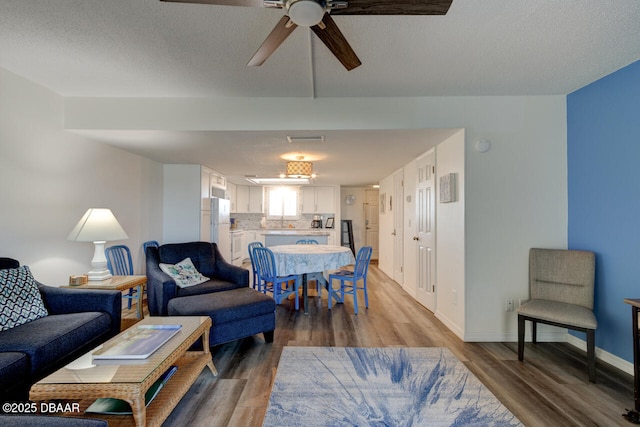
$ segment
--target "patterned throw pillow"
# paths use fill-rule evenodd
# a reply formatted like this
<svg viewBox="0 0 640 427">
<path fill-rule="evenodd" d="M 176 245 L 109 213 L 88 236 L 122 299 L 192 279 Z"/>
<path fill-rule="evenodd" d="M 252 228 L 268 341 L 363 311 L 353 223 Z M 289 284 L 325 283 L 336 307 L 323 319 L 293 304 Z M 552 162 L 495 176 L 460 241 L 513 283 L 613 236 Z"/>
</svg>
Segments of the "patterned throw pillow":
<svg viewBox="0 0 640 427">
<path fill-rule="evenodd" d="M 27 265 L 17 268 L 0 270 L 0 331 L 4 331 L 48 315 L 36 283 Z"/>
<path fill-rule="evenodd" d="M 177 285 L 182 288 L 193 286 L 210 280 L 197 271 L 190 258 L 187 258 L 174 265 L 160 263 L 159 265 L 162 271 L 169 275 L 173 279 L 174 279 Z"/>
</svg>

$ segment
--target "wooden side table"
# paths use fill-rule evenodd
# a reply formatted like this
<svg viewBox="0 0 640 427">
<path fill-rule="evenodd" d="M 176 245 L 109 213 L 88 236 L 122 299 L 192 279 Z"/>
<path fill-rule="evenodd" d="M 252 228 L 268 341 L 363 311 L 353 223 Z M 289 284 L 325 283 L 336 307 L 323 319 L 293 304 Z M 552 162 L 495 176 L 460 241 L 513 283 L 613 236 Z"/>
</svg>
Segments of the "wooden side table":
<svg viewBox="0 0 640 427">
<path fill-rule="evenodd" d="M 61 286 L 66 288 L 85 289 L 111 290 L 124 291 L 128 290 L 132 288 L 137 288 L 138 301 L 136 305 L 137 314 L 137 318 L 141 319 L 144 317 L 143 312 L 143 291 L 147 281 L 146 275 L 135 275 L 131 276 L 113 276 L 109 279 L 101 281 L 90 281 L 86 284 L 78 285 L 69 285 Z"/>
<path fill-rule="evenodd" d="M 640 299 L 624 299 L 624 302 L 631 305 L 632 311 L 632 322 L 633 344 L 634 376 L 634 409 L 623 415 L 626 419 L 636 424 L 640 423 L 640 343 L 640 334 L 638 318 L 640 311 Z"/>
</svg>

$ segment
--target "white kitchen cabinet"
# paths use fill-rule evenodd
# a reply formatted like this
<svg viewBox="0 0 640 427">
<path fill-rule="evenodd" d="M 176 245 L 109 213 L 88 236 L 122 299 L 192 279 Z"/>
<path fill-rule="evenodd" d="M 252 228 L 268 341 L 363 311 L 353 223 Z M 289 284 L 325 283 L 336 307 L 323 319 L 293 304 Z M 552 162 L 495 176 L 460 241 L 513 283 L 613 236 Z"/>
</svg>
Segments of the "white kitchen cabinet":
<svg viewBox="0 0 640 427">
<path fill-rule="evenodd" d="M 327 240 L 327 244 L 330 245 L 337 245 L 335 236 L 335 232 L 331 231 L 330 230 Z"/>
<path fill-rule="evenodd" d="M 319 213 L 330 214 L 335 213 L 335 187 L 302 187 L 302 214 L 314 214 Z"/>
<path fill-rule="evenodd" d="M 263 187 L 259 186 L 246 186 L 238 185 L 236 188 L 236 213 L 263 213 Z"/>
<path fill-rule="evenodd" d="M 263 213 L 263 187 L 257 187 L 249 186 L 249 213 Z"/>
<path fill-rule="evenodd" d="M 211 171 L 210 180 L 210 186 L 213 188 L 221 189 L 222 190 L 226 190 L 227 184 L 226 178 L 220 174 L 214 171 Z"/>
<path fill-rule="evenodd" d="M 234 183 L 227 182 L 226 196 L 230 201 L 230 212 L 232 213 L 236 213 L 237 211 L 237 187 Z"/>
<path fill-rule="evenodd" d="M 248 213 L 249 209 L 249 187 L 247 186 L 238 185 L 236 188 L 236 208 L 235 213 Z"/>
</svg>

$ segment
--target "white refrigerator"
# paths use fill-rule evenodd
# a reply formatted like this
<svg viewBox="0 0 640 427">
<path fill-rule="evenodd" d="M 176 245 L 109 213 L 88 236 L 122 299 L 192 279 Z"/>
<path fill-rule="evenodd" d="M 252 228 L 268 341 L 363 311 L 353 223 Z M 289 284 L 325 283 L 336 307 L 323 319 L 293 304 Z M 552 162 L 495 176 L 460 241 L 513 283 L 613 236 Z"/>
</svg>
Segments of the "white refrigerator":
<svg viewBox="0 0 640 427">
<path fill-rule="evenodd" d="M 219 250 L 226 262 L 231 263 L 231 247 L 230 224 L 230 200 L 213 197 L 211 200 L 211 241 L 217 244 Z"/>
</svg>

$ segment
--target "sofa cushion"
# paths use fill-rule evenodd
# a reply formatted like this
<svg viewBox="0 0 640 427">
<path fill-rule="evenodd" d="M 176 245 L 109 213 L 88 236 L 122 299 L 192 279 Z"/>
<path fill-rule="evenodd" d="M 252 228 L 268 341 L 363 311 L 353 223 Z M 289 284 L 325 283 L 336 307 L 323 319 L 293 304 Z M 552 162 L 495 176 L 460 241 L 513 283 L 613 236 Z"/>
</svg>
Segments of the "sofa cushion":
<svg viewBox="0 0 640 427">
<path fill-rule="evenodd" d="M 162 271 L 170 276 L 175 282 L 178 287 L 184 288 L 200 284 L 205 282 L 210 279 L 201 274 L 192 263 L 191 259 L 187 257 L 181 261 L 175 264 L 160 263 L 159 265 Z"/>
<path fill-rule="evenodd" d="M 111 324 L 111 318 L 108 314 L 101 312 L 83 312 L 68 314 L 52 315 L 41 318 L 3 332 L 0 342 L 0 352 L 5 351 L 23 352 L 29 356 L 31 373 L 37 375 L 78 349 L 90 342 L 109 332 Z"/>
<path fill-rule="evenodd" d="M 571 304 L 556 301 L 546 300 L 529 300 L 521 305 L 517 311 L 519 315 L 530 316 L 541 320 L 579 327 L 589 329 L 597 329 L 597 321 L 593 312 L 589 309 L 581 305 Z"/>
<path fill-rule="evenodd" d="M 15 327 L 48 315 L 36 283 L 27 265 L 20 267 L 0 270 L 0 331 L 5 331 Z"/>
<path fill-rule="evenodd" d="M 29 375 L 30 370 L 28 357 L 25 353 L 17 352 L 0 352 L 0 383 L 7 386 L 10 386 L 16 383 L 21 382 Z"/>
<path fill-rule="evenodd" d="M 173 299 L 169 302 L 168 307 L 169 315 L 206 315 L 211 317 L 214 329 L 217 325 L 233 322 L 263 315 L 275 312 L 276 307 L 274 299 L 269 296 L 248 287 L 244 287 L 223 292 L 219 292 Z"/>
</svg>

